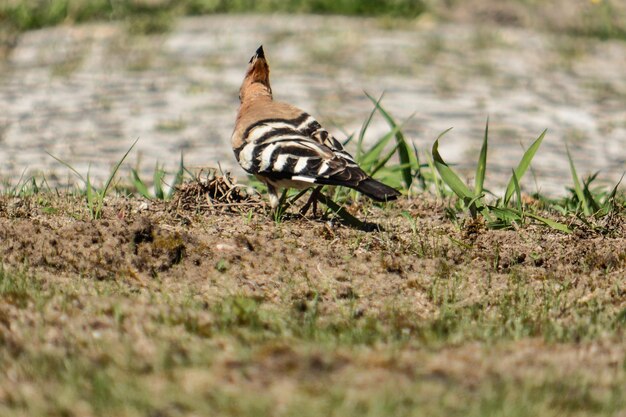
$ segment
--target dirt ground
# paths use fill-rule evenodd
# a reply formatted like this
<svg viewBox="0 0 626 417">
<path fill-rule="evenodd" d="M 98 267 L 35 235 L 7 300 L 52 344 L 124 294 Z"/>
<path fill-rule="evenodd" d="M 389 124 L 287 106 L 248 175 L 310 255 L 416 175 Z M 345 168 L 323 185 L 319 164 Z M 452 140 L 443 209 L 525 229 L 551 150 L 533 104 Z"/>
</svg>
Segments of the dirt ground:
<svg viewBox="0 0 626 417">
<path fill-rule="evenodd" d="M 463 218 L 451 223 L 446 214 L 447 204 L 427 195 L 404 200 L 384 209 L 372 206 L 354 206 L 353 211 L 374 230 L 367 232 L 348 227 L 338 220 L 324 217 L 300 218 L 294 209 L 280 222 L 274 221 L 262 202 L 251 200 L 250 208 L 237 208 L 223 212 L 202 207 L 180 208 L 178 202 L 153 202 L 141 199 L 107 198 L 103 219 L 91 221 L 81 199 L 72 196 L 51 197 L 3 198 L 0 202 L 0 253 L 5 265 L 17 266 L 25 264 L 30 268 L 56 274 L 78 274 L 87 279 L 136 279 L 144 281 L 158 277 L 164 279 L 184 277 L 192 281 L 209 279 L 207 271 L 221 261 L 228 264 L 228 273 L 257 291 L 276 278 L 277 268 L 293 278 L 302 275 L 318 281 L 353 281 L 363 293 L 370 293 L 376 298 L 386 293 L 401 292 L 403 281 L 411 281 L 425 275 L 448 274 L 456 268 L 472 267 L 480 280 L 487 273 L 506 274 L 515 269 L 535 279 L 542 279 L 580 274 L 592 280 L 597 275 L 623 272 L 626 262 L 626 218 L 617 214 L 604 220 L 603 232 L 591 230 L 575 218 L 558 219 L 574 227 L 575 233 L 568 235 L 537 225 L 513 230 L 489 230 L 479 221 Z M 406 294 L 410 300 L 419 294 Z"/>
<path fill-rule="evenodd" d="M 230 212 L 175 202 L 153 202 L 141 199 L 107 198 L 102 219 L 90 220 L 83 201 L 75 196 L 38 195 L 27 198 L 0 198 L 0 257 L 2 261 L 0 317 L 1 360 L 0 409 L 2 415 L 304 415 L 353 415 L 512 415 L 625 415 L 626 219 L 617 214 L 593 230 L 575 219 L 563 219 L 575 229 L 571 236 L 532 225 L 504 231 L 487 230 L 482 223 L 461 218 L 451 222 L 447 215 L 448 203 L 422 195 L 381 208 L 364 204 L 350 208 L 358 217 L 376 225 L 372 231 L 355 230 L 329 218 L 304 219 L 291 215 L 276 223 L 258 203 Z"/>
</svg>

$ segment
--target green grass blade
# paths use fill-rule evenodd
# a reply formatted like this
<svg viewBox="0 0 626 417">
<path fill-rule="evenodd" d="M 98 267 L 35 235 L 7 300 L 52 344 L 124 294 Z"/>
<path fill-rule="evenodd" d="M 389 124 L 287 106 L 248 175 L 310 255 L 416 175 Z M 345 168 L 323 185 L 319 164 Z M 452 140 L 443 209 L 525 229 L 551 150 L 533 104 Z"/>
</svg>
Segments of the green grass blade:
<svg viewBox="0 0 626 417">
<path fill-rule="evenodd" d="M 393 129 L 378 140 L 374 146 L 360 157 L 361 158 L 356 160 L 364 171 L 368 172 L 370 168 L 380 160 L 380 156 L 382 152 L 389 142 L 394 136 L 399 127 Z"/>
<path fill-rule="evenodd" d="M 21 189 L 22 187 L 23 189 L 22 181 L 24 181 L 25 174 L 27 170 L 26 166 L 22 171 L 21 175 L 18 181 L 14 187 L 10 186 L 10 181 L 9 184 L 9 188 L 8 195 L 9 195 L 13 197 L 18 196 Z"/>
<path fill-rule="evenodd" d="M 396 144 L 392 150 L 384 157 L 379 161 L 377 165 L 373 168 L 369 174 L 370 176 L 374 176 L 380 169 L 384 167 L 394 154 L 398 148 L 399 144 Z"/>
<path fill-rule="evenodd" d="M 426 188 L 426 181 L 423 175 L 422 170 L 423 165 L 421 164 L 418 150 L 416 145 L 413 142 L 413 147 L 415 158 L 416 162 L 417 160 L 417 165 L 415 175 L 414 173 L 415 178 L 419 181 L 421 190 L 425 190 Z"/>
<path fill-rule="evenodd" d="M 467 202 L 473 199 L 474 195 L 459 177 L 448 165 L 442 158 L 438 151 L 439 139 L 452 129 L 451 127 L 440 134 L 435 141 L 432 147 L 432 154 L 434 165 L 438 172 L 441 178 L 445 183 L 458 197 Z"/>
<path fill-rule="evenodd" d="M 377 110 L 377 107 L 384 95 L 383 92 L 376 102 L 374 107 L 370 113 L 368 117 L 364 122 L 361 128 L 358 136 L 357 145 L 357 149 L 355 157 L 357 161 L 360 160 L 361 156 L 363 152 L 363 142 L 365 134 L 373 118 L 373 117 Z"/>
<path fill-rule="evenodd" d="M 93 219 L 97 218 L 97 208 L 94 201 L 98 198 L 93 194 L 98 194 L 93 188 L 90 179 L 90 174 L 88 170 L 86 180 L 86 194 L 87 204 L 90 214 Z"/>
<path fill-rule="evenodd" d="M 488 207 L 484 206 L 482 199 L 484 198 L 484 194 L 474 196 L 474 197 L 467 205 L 472 213 L 472 214 L 476 207 L 487 222 L 493 221 L 492 217 L 490 216 Z"/>
<path fill-rule="evenodd" d="M 55 156 L 47 152 L 46 152 L 48 155 L 69 169 L 85 184 L 87 182 L 85 178 L 74 168 L 66 162 Z"/>
<path fill-rule="evenodd" d="M 514 170 L 512 170 L 512 178 L 514 182 L 515 191 L 516 197 L 516 201 L 517 209 L 521 212 L 519 213 L 523 213 L 521 190 L 520 185 Z"/>
<path fill-rule="evenodd" d="M 133 185 L 136 189 L 139 194 L 145 198 L 150 199 L 152 198 L 145 183 L 141 180 L 138 173 L 135 169 L 131 169 L 131 173 L 132 177 Z"/>
<path fill-rule="evenodd" d="M 624 173 L 616 184 L 608 194 L 605 198 L 602 203 L 601 209 L 603 214 L 607 214 L 611 212 L 615 211 L 618 205 L 616 199 L 618 190 L 621 183 L 626 173 Z"/>
<path fill-rule="evenodd" d="M 431 155 L 426 151 L 427 162 L 430 170 L 430 174 L 435 187 L 435 193 L 438 198 L 443 198 L 444 194 L 444 190 L 439 177 L 436 172 L 436 169 Z"/>
<path fill-rule="evenodd" d="M 162 167 L 158 167 L 158 162 L 155 168 L 153 179 L 154 183 L 154 190 L 156 199 L 160 200 L 164 200 L 163 180 L 165 173 Z"/>
<path fill-rule="evenodd" d="M 515 174 L 518 181 L 521 181 L 526 171 L 530 165 L 533 158 L 536 152 L 540 146 L 547 132 L 547 128 L 541 134 L 533 143 L 524 154 L 520 162 L 515 170 Z M 515 189 L 514 180 L 515 179 L 511 178 L 508 184 L 503 201 L 505 206 L 507 205 Z"/>
<path fill-rule="evenodd" d="M 411 150 L 401 130 L 398 129 L 395 135 L 396 141 L 398 144 L 398 154 L 401 164 L 409 164 L 402 172 L 402 174 L 406 189 L 409 189 L 412 183 L 413 177 L 412 169 L 419 170 L 419 164 L 414 154 Z M 388 112 L 381 106 L 379 101 L 377 101 L 366 92 L 367 97 L 375 104 L 377 109 L 385 119 L 391 128 L 394 129 L 398 126 L 396 122 Z M 409 119 L 413 117 L 410 115 Z"/>
<path fill-rule="evenodd" d="M 104 200 L 111 185 L 121 165 L 139 140 L 139 138 L 137 138 L 119 161 L 117 162 L 109 176 L 102 191 L 96 191 L 96 208 L 94 214 L 94 218 L 99 219 L 101 216 Z"/>
<path fill-rule="evenodd" d="M 574 185 L 574 190 L 579 201 L 582 206 L 584 214 L 588 217 L 591 213 L 591 211 L 585 195 L 581 186 L 574 162 L 570 152 L 569 147 L 566 142 L 566 150 L 569 162 L 570 170 L 572 177 Z"/>
<path fill-rule="evenodd" d="M 188 176 L 192 178 L 196 177 L 197 174 L 196 174 L 186 167 L 183 167 L 185 172 L 186 172 Z M 255 178 L 257 177 L 253 177 L 251 178 Z"/>
<path fill-rule="evenodd" d="M 608 201 L 611 200 L 615 199 L 619 186 L 621 183 L 626 173 L 624 173 L 620 178 L 620 179 L 613 188 L 612 190 L 609 194 L 606 200 Z"/>
<path fill-rule="evenodd" d="M 521 215 L 515 209 L 507 208 L 490 207 L 490 213 L 494 215 L 498 219 L 508 224 L 509 224 L 513 221 L 517 221 L 521 220 Z"/>
<path fill-rule="evenodd" d="M 484 181 L 486 172 L 486 165 L 488 146 L 488 135 L 489 117 L 486 123 L 484 137 L 483 142 L 479 156 L 475 178 L 475 182 L 474 193 L 477 196 L 481 195 L 483 192 Z"/>
<path fill-rule="evenodd" d="M 598 197 L 598 194 L 594 198 L 594 194 L 591 188 L 591 184 L 595 179 L 600 172 L 597 172 L 583 182 L 583 194 L 585 197 L 586 202 L 591 214 L 597 213 L 601 208 L 600 204 L 596 201 Z"/>
<path fill-rule="evenodd" d="M 173 182 L 168 193 L 167 198 L 168 200 L 171 199 L 177 187 L 182 183 L 184 179 L 185 169 L 183 155 L 181 151 L 180 161 L 178 170 L 175 175 Z"/>
<path fill-rule="evenodd" d="M 570 229 L 565 225 L 559 222 L 554 221 L 531 213 L 525 213 L 525 215 L 538 221 L 552 228 L 552 229 L 560 231 L 568 234 L 572 233 L 572 230 Z"/>
<path fill-rule="evenodd" d="M 342 142 L 342 146 L 345 147 L 354 139 L 354 133 L 347 135 L 346 139 Z"/>
<path fill-rule="evenodd" d="M 123 156 L 116 164 L 113 169 L 106 182 L 102 192 L 102 198 L 104 199 L 113 180 L 119 169 L 121 165 L 132 150 L 136 144 L 138 142 L 139 138 L 137 138 Z"/>
</svg>

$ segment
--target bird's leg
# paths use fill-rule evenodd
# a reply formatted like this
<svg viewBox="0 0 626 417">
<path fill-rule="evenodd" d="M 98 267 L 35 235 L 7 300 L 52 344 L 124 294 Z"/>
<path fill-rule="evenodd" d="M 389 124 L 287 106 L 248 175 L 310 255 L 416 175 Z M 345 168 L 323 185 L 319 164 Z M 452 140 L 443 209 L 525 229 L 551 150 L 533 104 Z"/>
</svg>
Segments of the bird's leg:
<svg viewBox="0 0 626 417">
<path fill-rule="evenodd" d="M 316 196 L 312 203 L 312 208 L 313 216 L 316 217 L 317 215 L 318 204 L 319 198 L 318 200 L 318 195 L 321 194 L 321 188 L 323 187 L 318 187 L 317 191 Z M 317 190 L 314 190 L 314 194 L 316 191 Z"/>
<path fill-rule="evenodd" d="M 309 198 L 303 207 L 301 208 L 300 213 L 303 217 L 308 211 L 312 204 L 313 206 L 313 216 L 317 215 L 316 214 L 318 197 L 321 191 L 322 187 L 323 186 L 317 186 L 319 187 L 315 187 L 311 194 Z"/>
<path fill-rule="evenodd" d="M 272 215 L 276 221 L 280 221 L 284 212 L 288 206 L 285 206 L 285 203 L 288 189 L 286 187 L 283 191 L 279 199 L 278 194 L 276 187 L 268 183 L 267 185 L 270 203 L 272 211 Z"/>
<path fill-rule="evenodd" d="M 280 204 L 280 200 L 279 200 L 276 188 L 272 185 L 268 183 L 267 182 L 267 187 L 269 198 L 270 206 L 273 213 L 276 214 L 278 210 L 277 210 Z"/>
</svg>

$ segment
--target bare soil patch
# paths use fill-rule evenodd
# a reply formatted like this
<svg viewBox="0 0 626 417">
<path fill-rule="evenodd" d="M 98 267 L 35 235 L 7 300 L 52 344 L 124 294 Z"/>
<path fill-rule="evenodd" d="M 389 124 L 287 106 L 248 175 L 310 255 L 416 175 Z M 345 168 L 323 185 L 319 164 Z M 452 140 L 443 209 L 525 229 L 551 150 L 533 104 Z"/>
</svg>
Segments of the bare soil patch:
<svg viewBox="0 0 626 417">
<path fill-rule="evenodd" d="M 455 224 L 446 217 L 445 204 L 424 196 L 399 202 L 383 210 L 379 207 L 356 205 L 352 208 L 356 215 L 375 225 L 377 230 L 370 232 L 355 230 L 330 217 L 304 218 L 289 214 L 280 222 L 275 222 L 260 198 L 236 197 L 231 204 L 210 203 L 200 186 L 187 184 L 172 202 L 154 202 L 137 199 L 107 198 L 104 218 L 100 220 L 89 220 L 81 199 L 69 196 L 62 197 L 4 198 L 0 201 L 0 252 L 6 265 L 27 265 L 56 273 L 78 273 L 88 278 L 122 278 L 129 275 L 147 279 L 156 275 L 183 274 L 192 279 L 207 277 L 202 271 L 207 263 L 223 260 L 230 264 L 232 275 L 243 276 L 254 270 L 262 281 L 264 265 L 271 271 L 280 266 L 293 273 L 296 267 L 316 276 L 320 264 L 339 270 L 361 271 L 359 275 L 408 276 L 418 271 L 432 274 L 446 268 L 429 266 L 434 259 L 453 265 L 466 265 L 483 272 L 506 273 L 517 267 L 534 276 L 575 273 L 590 275 L 623 270 L 626 262 L 626 220 L 618 214 L 605 221 L 605 233 L 590 230 L 575 219 L 558 219 L 578 226 L 573 234 L 568 235 L 538 225 L 512 230 L 489 230 L 479 221 L 460 219 Z"/>
</svg>

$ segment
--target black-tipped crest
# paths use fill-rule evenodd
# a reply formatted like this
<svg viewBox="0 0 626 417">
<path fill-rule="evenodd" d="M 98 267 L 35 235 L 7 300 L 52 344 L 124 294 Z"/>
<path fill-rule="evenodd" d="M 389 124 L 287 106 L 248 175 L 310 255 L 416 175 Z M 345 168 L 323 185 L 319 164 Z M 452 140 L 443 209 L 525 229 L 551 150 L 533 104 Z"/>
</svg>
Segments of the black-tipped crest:
<svg viewBox="0 0 626 417">
<path fill-rule="evenodd" d="M 249 62 L 250 63 L 252 63 L 255 59 L 262 58 L 264 59 L 265 57 L 264 52 L 262 44 L 256 51 L 254 56 L 252 56 Z"/>
<path fill-rule="evenodd" d="M 269 78 L 270 69 L 264 53 L 263 46 L 260 45 L 250 60 L 245 77 L 240 89 L 240 98 L 241 102 L 245 101 L 245 97 L 264 96 L 268 96 L 271 100 L 272 94 Z"/>
</svg>

